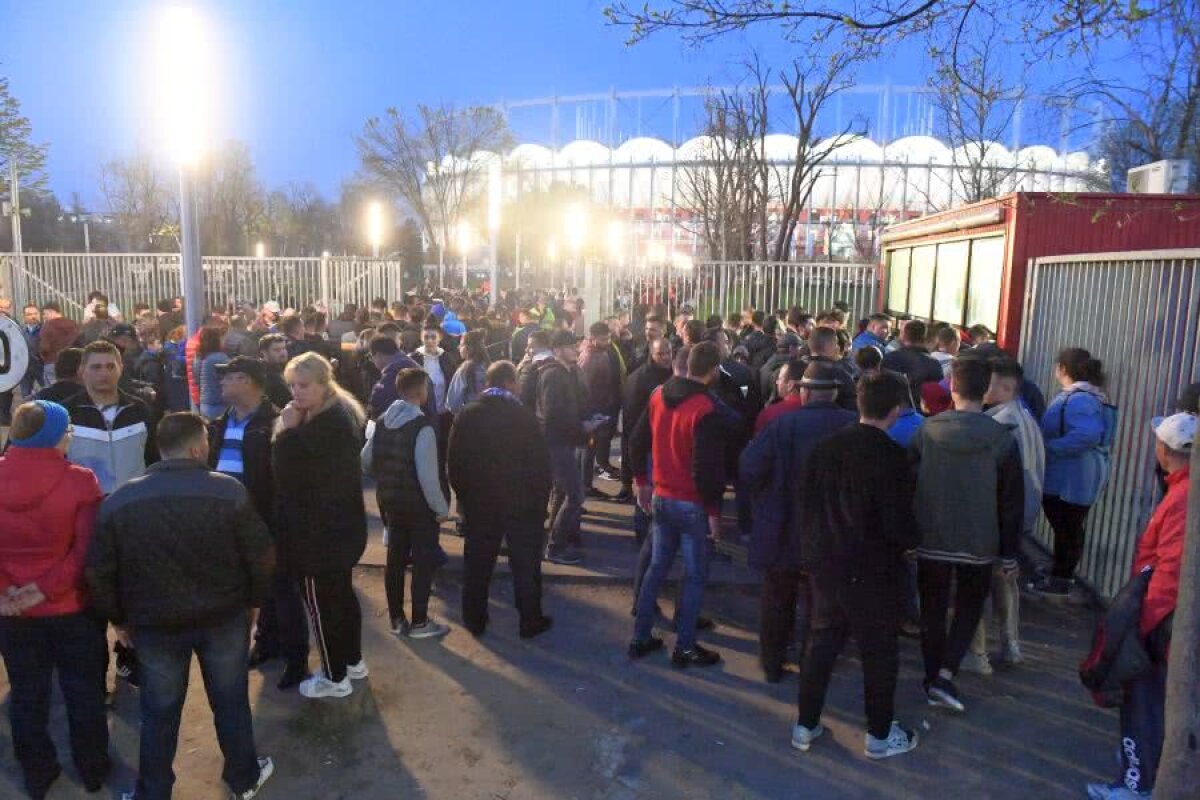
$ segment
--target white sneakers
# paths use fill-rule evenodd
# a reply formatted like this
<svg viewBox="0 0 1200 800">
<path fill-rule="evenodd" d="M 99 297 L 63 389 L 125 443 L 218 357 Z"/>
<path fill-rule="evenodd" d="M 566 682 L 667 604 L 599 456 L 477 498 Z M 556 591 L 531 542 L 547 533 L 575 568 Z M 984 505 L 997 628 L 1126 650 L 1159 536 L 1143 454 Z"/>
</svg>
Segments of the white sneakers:
<svg viewBox="0 0 1200 800">
<path fill-rule="evenodd" d="M 994 671 L 987 653 L 979 653 L 969 652 L 964 655 L 959 668 L 961 672 L 966 672 L 975 674 L 986 677 L 992 676 Z"/>
<path fill-rule="evenodd" d="M 793 729 L 791 744 L 795 749 L 806 752 L 810 749 L 812 742 L 821 736 L 825 730 L 819 722 L 814 728 L 810 729 L 800 724 L 796 724 Z"/>
<path fill-rule="evenodd" d="M 369 676 L 369 670 L 364 660 L 360 660 L 357 664 L 347 666 L 346 673 L 348 678 L 352 680 L 363 680 Z"/>
<path fill-rule="evenodd" d="M 357 664 L 348 665 L 346 669 L 346 677 L 340 682 L 331 681 L 322 670 L 302 682 L 299 686 L 299 693 L 306 698 L 316 699 L 329 697 L 340 698 L 350 695 L 353 691 L 352 680 L 363 680 L 369 676 L 369 669 L 364 660 L 360 660 Z"/>
<path fill-rule="evenodd" d="M 274 768 L 272 759 L 268 757 L 259 757 L 258 762 L 260 770 L 259 776 L 255 786 L 247 791 L 239 793 L 236 792 L 232 794 L 232 800 L 252 800 L 258 793 L 266 782 L 273 774 Z"/>
</svg>

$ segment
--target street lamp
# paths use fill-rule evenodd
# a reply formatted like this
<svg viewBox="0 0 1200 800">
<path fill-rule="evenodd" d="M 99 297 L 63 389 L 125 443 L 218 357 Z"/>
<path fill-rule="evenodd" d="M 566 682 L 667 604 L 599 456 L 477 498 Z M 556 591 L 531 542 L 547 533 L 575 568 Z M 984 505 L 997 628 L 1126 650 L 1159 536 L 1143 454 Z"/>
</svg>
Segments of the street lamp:
<svg viewBox="0 0 1200 800">
<path fill-rule="evenodd" d="M 572 255 L 572 277 L 575 289 L 578 285 L 578 273 L 579 259 L 582 252 L 587 232 L 588 219 L 586 209 L 579 203 L 568 208 L 565 219 L 565 232 Z"/>
<path fill-rule="evenodd" d="M 255 251 L 256 258 L 261 260 L 265 258 L 265 245 L 262 241 L 256 242 Z"/>
<path fill-rule="evenodd" d="M 199 329 L 204 315 L 204 287 L 195 193 L 195 172 L 205 141 L 205 125 L 212 118 L 208 106 L 211 71 L 206 55 L 209 51 L 200 18 L 190 8 L 170 7 L 161 16 L 159 34 L 155 39 L 157 47 L 156 69 L 154 73 L 158 76 L 157 106 L 162 112 L 162 130 L 168 148 L 180 167 L 180 199 L 181 289 L 184 300 L 186 329 L 190 335 Z"/>
<path fill-rule="evenodd" d="M 457 244 L 462 261 L 462 274 L 463 286 L 464 292 L 467 288 L 468 282 L 467 254 L 473 246 L 474 240 L 474 233 L 469 221 L 462 220 L 457 224 L 456 235 Z"/>
<path fill-rule="evenodd" d="M 498 237 L 501 224 L 502 178 L 500 157 L 496 156 L 489 165 L 488 176 L 488 227 L 489 231 L 490 293 L 489 304 L 494 310 L 497 306 L 499 297 L 498 276 Z"/>
<path fill-rule="evenodd" d="M 375 258 L 379 258 L 384 234 L 384 213 L 382 205 L 379 201 L 371 201 L 367 207 L 367 226 L 368 238 Z"/>
</svg>

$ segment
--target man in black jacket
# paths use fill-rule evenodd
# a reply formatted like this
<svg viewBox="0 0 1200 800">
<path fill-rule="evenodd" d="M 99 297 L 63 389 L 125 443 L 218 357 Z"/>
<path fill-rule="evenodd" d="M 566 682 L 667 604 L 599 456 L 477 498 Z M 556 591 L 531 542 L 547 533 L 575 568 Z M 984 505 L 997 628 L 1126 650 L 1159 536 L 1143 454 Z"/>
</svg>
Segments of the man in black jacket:
<svg viewBox="0 0 1200 800">
<path fill-rule="evenodd" d="M 803 359 L 805 366 L 815 362 L 825 362 L 833 365 L 838 386 L 837 403 L 840 407 L 857 413 L 856 390 L 855 380 L 842 357 L 838 343 L 838 334 L 835 329 L 825 326 L 814 328 L 810 335 L 808 344 L 809 356 Z"/>
<path fill-rule="evenodd" d="M 487 605 L 490 581 L 502 542 L 507 542 L 516 606 L 520 619 L 520 636 L 528 639 L 549 629 L 552 621 L 541 612 L 541 559 L 542 535 L 551 483 L 549 451 L 539 429 L 537 419 L 516 397 L 517 381 L 513 364 L 504 361 L 492 364 L 487 371 L 487 386 L 480 398 L 458 413 L 451 431 L 448 456 L 449 477 L 465 517 L 465 540 L 462 609 L 464 625 L 476 636 L 482 635 L 488 623 Z M 495 458 L 496 453 L 520 453 L 519 457 L 509 460 Z"/>
<path fill-rule="evenodd" d="M 831 674 L 847 637 L 853 635 L 861 655 L 867 720 L 866 757 L 880 759 L 910 751 L 917 743 L 917 734 L 893 722 L 894 696 L 897 681 L 899 613 L 896 599 L 905 571 L 905 553 L 916 546 L 917 538 L 912 512 L 913 484 L 904 450 L 886 435 L 904 405 L 905 385 L 896 375 L 876 372 L 861 379 L 860 422 L 843 428 L 814 446 L 800 481 L 806 488 L 794 518 L 796 526 L 801 529 L 801 555 L 810 572 L 813 603 L 808 644 L 801 667 L 797 725 L 793 729 L 792 746 L 804 752 L 823 731 L 820 719 Z"/>
<path fill-rule="evenodd" d="M 275 524 L 275 498 L 272 465 L 272 441 L 278 410 L 265 396 L 266 367 L 260 360 L 239 356 L 216 368 L 221 380 L 222 399 L 230 408 L 209 425 L 209 467 L 235 478 L 245 486 L 258 513 L 274 536 L 279 536 Z M 255 633 L 255 642 L 250 654 L 249 667 L 256 667 L 276 657 L 284 657 L 287 665 L 277 685 L 281 690 L 294 689 L 305 677 L 309 643 L 306 617 L 296 584 L 281 570 L 276 575 L 273 591 L 262 608 Z"/>
<path fill-rule="evenodd" d="M 568 331 L 556 331 L 550 341 L 552 355 L 535 357 L 534 366 L 537 372 L 536 411 L 548 447 L 553 481 L 551 527 L 546 554 L 547 561 L 563 564 L 577 564 L 583 560 L 579 551 L 583 496 L 582 478 L 577 450 L 584 444 L 586 434 L 596 427 L 595 421 L 584 422 L 583 415 L 586 404 L 586 392 L 577 366 L 578 356 L 575 337 Z"/>
<path fill-rule="evenodd" d="M 920 320 L 908 320 L 900 332 L 901 348 L 885 354 L 882 364 L 884 369 L 891 370 L 905 375 L 908 381 L 912 408 L 921 409 L 921 390 L 924 384 L 930 382 L 936 383 L 942 381 L 945 375 L 941 365 L 930 354 L 926 346 L 927 330 L 925 323 Z"/>
<path fill-rule="evenodd" d="M 223 777 L 238 798 L 252 797 L 274 771 L 270 758 L 259 758 L 255 747 L 246 668 L 249 632 L 256 609 L 271 592 L 275 547 L 245 488 L 236 480 L 207 469 L 209 444 L 204 422 L 198 415 L 182 413 L 165 416 L 156 433 L 164 460 L 108 497 L 102 504 L 86 561 L 86 575 L 93 605 L 136 648 L 142 672 L 139 774 L 135 796 L 145 800 L 170 798 L 174 779 L 172 768 L 193 652 L 199 658 L 222 752 L 226 758 Z"/>
<path fill-rule="evenodd" d="M 619 503 L 632 501 L 633 472 L 629 450 L 629 443 L 634 428 L 648 404 L 653 391 L 667 381 L 672 376 L 672 348 L 669 341 L 662 337 L 650 342 L 648 353 L 650 359 L 631 373 L 622 388 L 622 406 L 621 410 L 622 430 L 622 492 L 615 498 Z M 649 518 L 635 505 L 634 528 L 638 545 L 642 543 L 649 530 Z"/>
<path fill-rule="evenodd" d="M 265 380 L 264 385 L 266 396 L 276 408 L 284 408 L 291 400 L 291 392 L 283 376 L 283 370 L 288 360 L 287 340 L 280 334 L 267 334 L 258 341 L 259 358 L 265 365 Z"/>
</svg>

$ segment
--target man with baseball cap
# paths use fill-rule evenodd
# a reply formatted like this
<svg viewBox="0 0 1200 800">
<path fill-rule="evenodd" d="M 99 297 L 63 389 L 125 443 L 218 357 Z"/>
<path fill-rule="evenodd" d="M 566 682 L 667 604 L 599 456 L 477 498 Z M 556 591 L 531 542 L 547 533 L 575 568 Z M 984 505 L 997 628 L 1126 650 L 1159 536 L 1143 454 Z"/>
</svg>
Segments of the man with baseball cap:
<svg viewBox="0 0 1200 800">
<path fill-rule="evenodd" d="M 1150 422 L 1156 438 L 1155 454 L 1157 463 L 1166 474 L 1167 491 L 1138 541 L 1132 571 L 1135 576 L 1147 568 L 1152 570 L 1142 607 L 1139 629 L 1152 663 L 1152 669 L 1125 684 L 1120 712 L 1120 756 L 1122 768 L 1120 781 L 1112 784 L 1093 783 L 1087 786 L 1089 800 L 1122 800 L 1152 796 L 1163 744 L 1167 666 L 1173 618 L 1178 595 L 1186 529 L 1191 451 L 1197 433 L 1198 419 L 1194 414 L 1180 412 L 1167 417 L 1156 417 Z"/>
<path fill-rule="evenodd" d="M 236 478 L 246 487 L 254 507 L 274 536 L 279 535 L 275 524 L 272 461 L 272 436 L 279 410 L 264 396 L 268 369 L 261 360 L 238 356 L 215 368 L 220 379 L 222 400 L 229 407 L 209 425 L 209 468 Z M 274 591 L 261 610 L 250 660 L 250 666 L 257 666 L 272 658 L 283 656 L 288 666 L 278 684 L 280 689 L 291 689 L 305 678 L 308 649 L 306 620 L 297 590 L 283 568 L 276 575 Z"/>
<path fill-rule="evenodd" d="M 826 437 L 857 421 L 857 415 L 836 406 L 837 388 L 836 368 L 830 363 L 814 362 L 805 367 L 800 360 L 792 360 L 784 369 L 780 389 L 788 398 L 762 412 L 760 420 L 779 409 L 758 432 L 740 457 L 739 471 L 744 487 L 752 493 L 754 510 L 748 558 L 750 565 L 764 572 L 761 600 L 760 659 L 767 682 L 775 683 L 782 679 L 785 654 L 795 623 L 796 602 L 802 593 L 809 600 L 808 575 L 801 567 L 801 545 L 805 535 L 796 516 L 807 484 L 802 478 L 811 450 Z"/>
</svg>

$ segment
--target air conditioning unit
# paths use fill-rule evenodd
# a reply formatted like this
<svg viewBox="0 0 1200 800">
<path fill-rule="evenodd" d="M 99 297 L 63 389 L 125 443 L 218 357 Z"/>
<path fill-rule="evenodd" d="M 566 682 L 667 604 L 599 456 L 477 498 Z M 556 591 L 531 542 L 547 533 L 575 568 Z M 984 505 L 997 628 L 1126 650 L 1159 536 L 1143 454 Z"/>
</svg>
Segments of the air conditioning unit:
<svg viewBox="0 0 1200 800">
<path fill-rule="evenodd" d="M 1186 160 L 1162 160 L 1127 170 L 1127 191 L 1131 193 L 1152 194 L 1182 194 L 1187 192 L 1190 176 L 1190 163 Z"/>
</svg>

